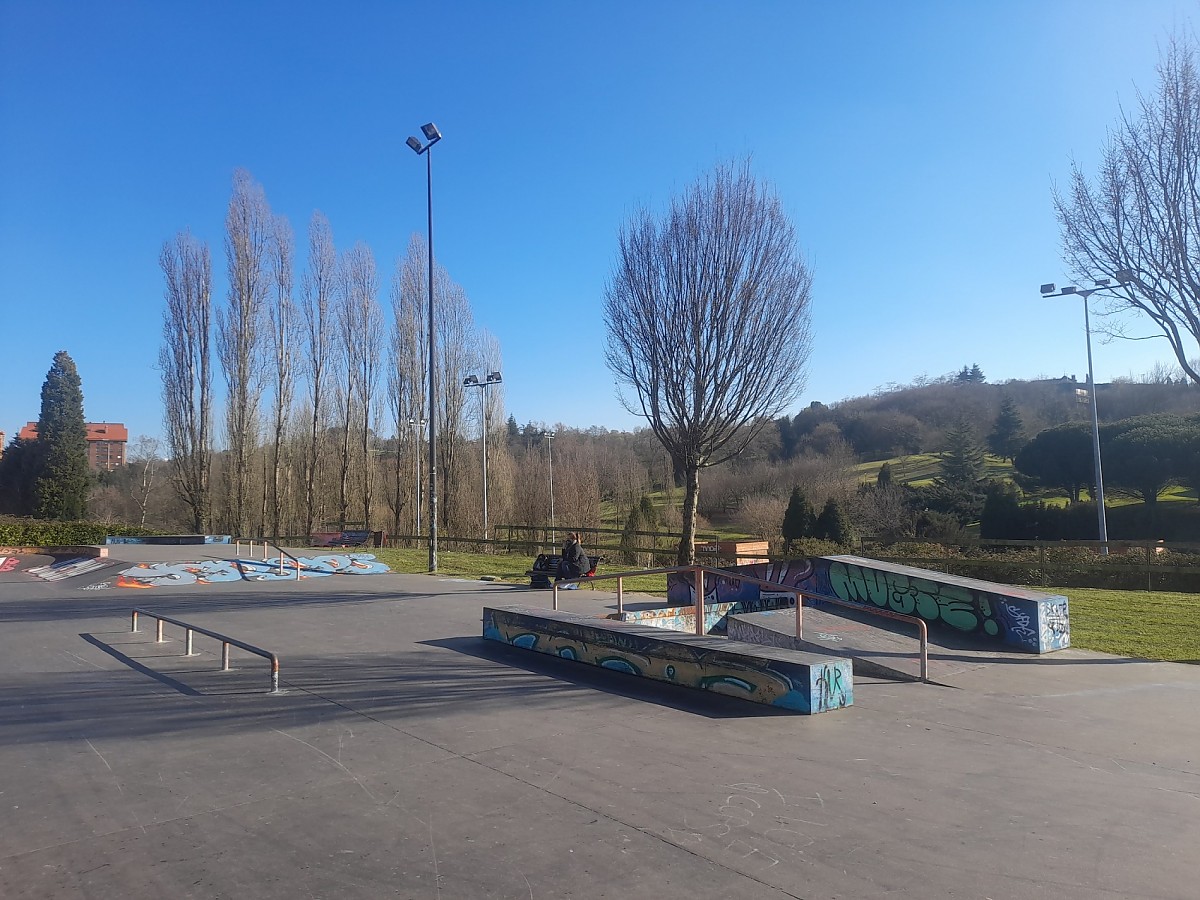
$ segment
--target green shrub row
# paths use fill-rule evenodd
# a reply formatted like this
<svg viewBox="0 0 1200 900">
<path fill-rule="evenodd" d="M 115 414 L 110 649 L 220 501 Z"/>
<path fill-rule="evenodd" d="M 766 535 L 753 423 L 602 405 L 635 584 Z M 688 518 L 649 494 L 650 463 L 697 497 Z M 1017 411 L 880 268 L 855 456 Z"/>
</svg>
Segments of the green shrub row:
<svg viewBox="0 0 1200 900">
<path fill-rule="evenodd" d="M 146 536 L 162 533 L 150 529 L 126 525 L 84 521 L 62 521 L 7 517 L 0 517 L 0 545 L 40 547 L 90 545 L 104 544 L 107 535 L 122 536 Z"/>
</svg>

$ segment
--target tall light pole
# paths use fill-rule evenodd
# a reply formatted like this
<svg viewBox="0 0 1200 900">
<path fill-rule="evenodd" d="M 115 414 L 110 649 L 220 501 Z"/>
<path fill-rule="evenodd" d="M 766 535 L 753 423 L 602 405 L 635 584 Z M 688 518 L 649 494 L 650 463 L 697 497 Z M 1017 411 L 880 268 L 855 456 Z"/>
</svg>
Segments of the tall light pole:
<svg viewBox="0 0 1200 900">
<path fill-rule="evenodd" d="M 487 393 L 486 389 L 502 382 L 502 376 L 498 370 L 487 374 L 484 381 L 480 381 L 477 376 L 471 375 L 464 379 L 463 385 L 467 387 L 476 387 L 480 389 L 481 414 L 482 424 L 482 446 L 483 456 L 482 479 L 483 501 L 483 534 L 484 540 L 488 540 L 488 525 L 487 436 L 488 427 L 487 414 Z"/>
<path fill-rule="evenodd" d="M 414 481 L 415 501 L 414 505 L 415 521 L 415 535 L 420 536 L 421 520 L 420 514 L 421 498 L 420 453 L 418 443 L 423 436 L 426 423 L 424 418 L 418 419 L 410 417 L 409 423 L 414 432 L 413 446 L 414 450 Z"/>
<path fill-rule="evenodd" d="M 551 529 L 551 545 L 556 544 L 553 469 L 552 441 L 555 436 L 555 431 L 543 431 L 542 435 L 546 442 L 548 453 L 549 471 L 550 507 Z"/>
<path fill-rule="evenodd" d="M 1075 286 L 1063 286 L 1060 291 L 1054 283 L 1041 284 L 1040 292 L 1044 298 L 1067 296 L 1077 296 L 1082 298 L 1084 315 L 1088 366 L 1088 390 L 1090 398 L 1095 482 L 1095 499 L 1097 504 L 1098 526 L 1101 555 L 1108 555 L 1106 516 L 1098 422 L 1098 413 L 1091 344 L 1088 300 L 1093 293 L 1126 286 L 1134 275 L 1130 270 L 1122 270 L 1115 273 L 1116 283 L 1109 279 L 1096 280 L 1092 288 L 1080 289 Z"/>
<path fill-rule="evenodd" d="M 437 486 L 436 463 L 436 334 L 434 314 L 434 271 L 432 193 L 431 149 L 442 137 L 434 123 L 427 123 L 421 127 L 425 140 L 424 145 L 419 138 L 411 136 L 405 141 L 413 151 L 426 157 L 427 165 L 428 257 L 428 399 L 429 445 L 428 451 L 429 469 L 429 549 L 428 566 L 431 573 L 437 572 Z"/>
</svg>

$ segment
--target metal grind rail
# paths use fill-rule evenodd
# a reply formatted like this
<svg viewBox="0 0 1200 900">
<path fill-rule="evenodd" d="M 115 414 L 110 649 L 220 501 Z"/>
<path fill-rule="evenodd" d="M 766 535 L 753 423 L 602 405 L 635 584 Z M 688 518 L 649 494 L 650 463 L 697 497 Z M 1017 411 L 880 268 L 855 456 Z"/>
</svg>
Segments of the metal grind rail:
<svg viewBox="0 0 1200 900">
<path fill-rule="evenodd" d="M 268 547 L 274 547 L 279 554 L 279 570 L 278 574 L 282 577 L 285 573 L 285 566 L 284 557 L 288 558 L 294 567 L 296 580 L 300 580 L 303 566 L 299 559 L 281 548 L 278 544 L 263 539 L 258 541 L 262 548 L 262 561 L 266 561 L 268 557 Z M 239 539 L 235 540 L 235 556 L 241 558 L 242 544 L 248 544 L 248 558 L 252 560 L 255 556 L 255 546 L 256 542 L 253 538 L 248 540 Z"/>
<path fill-rule="evenodd" d="M 230 671 L 230 647 L 234 646 L 268 660 L 271 665 L 271 694 L 279 694 L 279 659 L 276 654 L 258 647 L 210 630 L 140 608 L 133 608 L 132 613 L 131 632 L 138 633 L 138 615 L 147 616 L 156 620 L 156 643 L 164 643 L 163 624 L 166 622 L 185 629 L 185 656 L 199 655 L 193 651 L 193 633 L 199 633 L 222 642 L 222 671 Z"/>
<path fill-rule="evenodd" d="M 669 567 L 581 577 L 556 581 L 553 585 L 553 609 L 557 611 L 559 584 L 591 582 L 603 579 L 617 579 L 617 614 L 623 614 L 623 582 L 624 578 L 648 575 L 692 572 L 694 579 L 695 634 L 706 635 L 704 624 L 704 575 L 709 574 L 717 577 L 757 584 L 773 591 L 793 594 L 796 599 L 796 638 L 803 641 L 803 598 L 808 597 L 816 601 L 840 606 L 860 612 L 913 624 L 917 627 L 919 638 L 920 681 L 928 684 L 928 630 L 926 622 L 921 618 L 889 610 L 874 608 L 755 577 L 699 565 Z"/>
</svg>

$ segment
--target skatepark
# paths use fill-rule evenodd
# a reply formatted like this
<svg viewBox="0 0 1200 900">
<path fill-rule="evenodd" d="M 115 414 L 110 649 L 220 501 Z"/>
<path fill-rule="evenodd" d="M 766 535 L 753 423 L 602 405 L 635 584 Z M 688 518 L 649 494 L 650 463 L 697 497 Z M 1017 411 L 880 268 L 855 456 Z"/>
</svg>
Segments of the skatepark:
<svg viewBox="0 0 1200 900">
<path fill-rule="evenodd" d="M 292 580 L 162 583 L 146 590 L 115 586 L 128 567 L 229 559 L 229 547 L 118 547 L 104 565 L 56 582 L 28 575 L 33 556 L 0 575 L 0 896 L 7 898 L 126 897 L 670 898 L 1193 897 L 1200 870 L 1195 847 L 1200 834 L 1200 668 L 1067 650 L 1036 656 L 931 648 L 932 683 L 854 673 L 853 706 L 808 716 L 536 654 L 481 638 L 484 607 L 549 605 L 548 592 L 511 585 L 379 572 Z M 267 661 L 235 649 L 222 672 L 220 643 L 198 633 L 187 657 L 182 630 L 168 624 L 159 644 L 152 623 L 130 630 L 135 606 L 269 650 L 280 658 L 280 691 L 271 694 Z M 586 616 L 609 615 L 616 597 L 603 589 L 560 592 L 560 609 Z"/>
</svg>

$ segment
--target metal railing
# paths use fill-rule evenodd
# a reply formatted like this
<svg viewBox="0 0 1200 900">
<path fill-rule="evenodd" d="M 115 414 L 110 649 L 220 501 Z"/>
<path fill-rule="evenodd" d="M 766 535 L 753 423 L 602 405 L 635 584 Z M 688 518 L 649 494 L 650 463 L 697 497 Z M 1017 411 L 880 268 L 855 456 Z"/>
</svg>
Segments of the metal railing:
<svg viewBox="0 0 1200 900">
<path fill-rule="evenodd" d="M 624 614 L 623 584 L 624 578 L 648 575 L 692 572 L 694 579 L 695 634 L 706 635 L 704 616 L 704 575 L 708 574 L 712 576 L 756 584 L 776 592 L 791 593 L 796 597 L 796 638 L 803 641 L 803 598 L 808 597 L 819 602 L 837 605 L 872 615 L 915 624 L 918 630 L 919 644 L 920 680 L 928 684 L 928 630 L 926 622 L 918 617 L 887 610 L 870 607 L 767 580 L 700 565 L 669 567 L 581 577 L 556 581 L 553 585 L 553 609 L 558 611 L 558 593 L 560 584 L 594 582 L 603 579 L 617 579 L 617 615 Z"/>
<path fill-rule="evenodd" d="M 156 620 L 156 643 L 164 643 L 163 624 L 167 622 L 185 629 L 185 656 L 199 655 L 193 651 L 193 632 L 200 633 L 222 642 L 222 671 L 230 671 L 230 646 L 235 646 L 250 653 L 266 658 L 271 664 L 271 694 L 279 694 L 279 657 L 274 653 L 216 632 L 140 608 L 133 608 L 132 613 L 131 632 L 138 633 L 138 615 L 148 616 Z"/>
<path fill-rule="evenodd" d="M 274 547 L 279 557 L 279 576 L 282 577 L 285 573 L 285 565 L 284 558 L 289 559 L 294 567 L 296 580 L 300 580 L 301 576 L 302 565 L 299 559 L 283 550 L 279 545 L 264 539 L 256 540 L 252 539 L 244 540 L 239 538 L 235 542 L 235 556 L 241 558 L 241 545 L 244 543 L 248 544 L 248 558 L 254 559 L 255 553 L 255 546 L 258 542 L 262 547 L 262 559 L 264 563 L 268 558 L 268 547 Z"/>
</svg>

